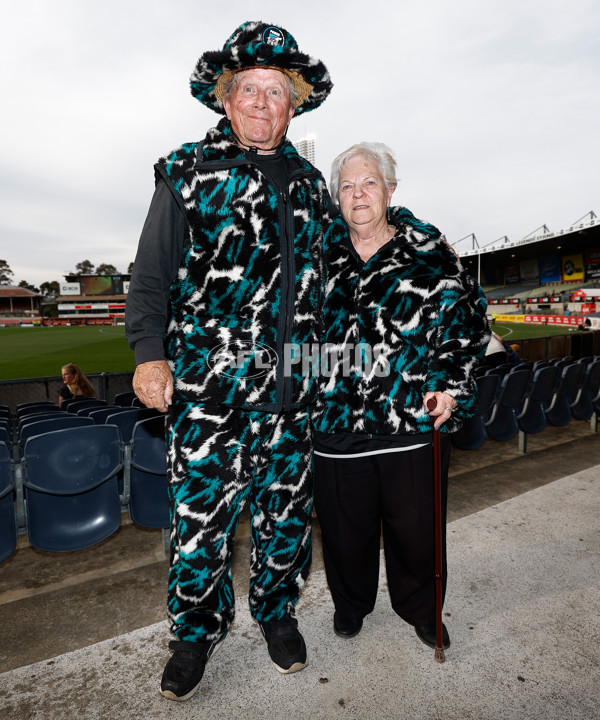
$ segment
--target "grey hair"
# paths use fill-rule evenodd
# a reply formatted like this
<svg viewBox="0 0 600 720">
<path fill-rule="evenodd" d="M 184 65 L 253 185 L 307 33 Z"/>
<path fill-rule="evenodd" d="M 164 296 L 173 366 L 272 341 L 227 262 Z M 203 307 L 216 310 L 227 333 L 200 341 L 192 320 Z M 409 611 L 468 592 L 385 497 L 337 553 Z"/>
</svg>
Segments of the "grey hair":
<svg viewBox="0 0 600 720">
<path fill-rule="evenodd" d="M 223 97 L 226 97 L 230 95 L 234 86 L 238 81 L 238 74 L 243 71 L 251 69 L 253 68 L 244 68 L 240 71 L 236 72 L 227 80 L 223 83 Z M 289 85 L 290 102 L 295 108 L 297 105 L 297 100 L 299 99 L 299 95 L 294 85 L 292 78 L 288 75 L 284 71 L 280 70 L 288 81 Z M 269 68 L 272 69 L 279 69 L 277 68 Z"/>
<path fill-rule="evenodd" d="M 372 142 L 362 142 L 352 146 L 337 156 L 333 161 L 331 170 L 330 191 L 335 202 L 339 204 L 338 196 L 339 188 L 339 177 L 343 168 L 346 167 L 349 160 L 357 156 L 374 161 L 379 167 L 384 178 L 387 188 L 395 189 L 397 185 L 396 168 L 396 162 L 393 156 L 393 151 L 386 145 L 382 143 Z"/>
</svg>

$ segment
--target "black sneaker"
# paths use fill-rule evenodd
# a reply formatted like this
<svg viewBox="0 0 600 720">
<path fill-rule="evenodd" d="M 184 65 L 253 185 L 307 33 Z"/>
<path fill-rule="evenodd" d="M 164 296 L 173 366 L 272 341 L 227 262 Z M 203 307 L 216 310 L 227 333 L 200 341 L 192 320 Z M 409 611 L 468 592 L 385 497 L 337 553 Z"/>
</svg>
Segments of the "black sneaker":
<svg viewBox="0 0 600 720">
<path fill-rule="evenodd" d="M 168 699 L 178 701 L 185 701 L 196 693 L 203 675 L 206 663 L 217 647 L 217 643 L 196 643 L 177 641 L 171 641 L 168 647 L 175 651 L 164 668 L 161 684 L 161 694 Z"/>
<path fill-rule="evenodd" d="M 279 672 L 285 674 L 293 673 L 303 669 L 307 664 L 307 654 L 304 640 L 297 628 L 297 620 L 289 615 L 283 619 L 259 624 L 268 646 L 268 651 L 271 659 Z"/>
</svg>

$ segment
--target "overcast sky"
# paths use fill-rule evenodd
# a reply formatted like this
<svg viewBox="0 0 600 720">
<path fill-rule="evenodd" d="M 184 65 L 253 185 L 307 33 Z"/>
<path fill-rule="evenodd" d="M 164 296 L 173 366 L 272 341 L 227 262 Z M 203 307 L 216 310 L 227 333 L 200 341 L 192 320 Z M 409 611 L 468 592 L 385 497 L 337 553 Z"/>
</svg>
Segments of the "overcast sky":
<svg viewBox="0 0 600 720">
<path fill-rule="evenodd" d="M 291 121 L 289 138 L 316 135 L 317 164 L 328 180 L 332 158 L 352 144 L 364 140 L 384 141 L 395 150 L 400 183 L 392 200 L 439 227 L 452 243 L 473 232 L 482 246 L 505 235 L 516 241 L 546 223 L 551 231 L 567 227 L 592 210 L 600 214 L 600 3 L 596 0 L 393 0 L 371 3 L 361 0 L 240 1 L 158 0 L 30 0 L 26 3 L 3 3 L 0 14 L 2 124 L 0 164 L 0 255 L 14 271 L 14 283 L 59 280 L 81 260 L 113 264 L 123 273 L 132 260 L 153 189 L 153 162 L 183 142 L 199 140 L 221 117 L 201 105 L 189 92 L 189 77 L 200 54 L 220 48 L 236 27 L 248 19 L 282 25 L 294 35 L 301 50 L 322 60 L 331 72 L 334 90 L 322 107 Z M 471 248 L 468 239 L 458 244 L 458 250 Z"/>
</svg>

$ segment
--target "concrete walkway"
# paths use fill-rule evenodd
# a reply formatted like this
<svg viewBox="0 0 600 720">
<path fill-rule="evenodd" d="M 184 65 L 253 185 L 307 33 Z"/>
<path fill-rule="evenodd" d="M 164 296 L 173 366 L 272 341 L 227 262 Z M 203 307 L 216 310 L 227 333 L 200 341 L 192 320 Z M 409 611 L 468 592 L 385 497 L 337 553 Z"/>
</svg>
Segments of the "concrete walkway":
<svg viewBox="0 0 600 720">
<path fill-rule="evenodd" d="M 167 701 L 158 694 L 159 679 L 168 656 L 168 630 L 164 622 L 0 675 L 0 718 L 11 720 L 211 719 L 368 720 L 372 719 L 465 720 L 599 720 L 600 716 L 600 465 L 553 482 L 450 523 L 448 535 L 450 576 L 444 617 L 453 641 L 443 665 L 434 661 L 434 655 L 390 609 L 383 572 L 378 603 L 359 636 L 351 640 L 338 639 L 331 630 L 333 608 L 322 570 L 313 571 L 298 607 L 298 618 L 307 643 L 310 664 L 304 671 L 290 676 L 279 675 L 271 664 L 258 628 L 250 619 L 245 598 L 238 598 L 236 621 L 228 638 L 208 665 L 199 693 L 185 704 Z"/>
</svg>

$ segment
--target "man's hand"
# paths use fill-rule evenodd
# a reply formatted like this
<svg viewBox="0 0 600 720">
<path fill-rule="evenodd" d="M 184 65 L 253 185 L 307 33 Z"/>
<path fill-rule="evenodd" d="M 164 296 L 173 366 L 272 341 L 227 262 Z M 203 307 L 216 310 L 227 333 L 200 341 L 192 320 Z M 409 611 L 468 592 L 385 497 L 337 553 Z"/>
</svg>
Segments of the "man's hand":
<svg viewBox="0 0 600 720">
<path fill-rule="evenodd" d="M 435 392 L 428 392 L 424 397 L 424 403 L 428 410 L 430 416 L 436 418 L 434 425 L 436 431 L 447 420 L 451 417 L 452 411 L 456 408 L 457 404 L 452 395 L 437 391 Z"/>
<path fill-rule="evenodd" d="M 162 412 L 166 412 L 168 407 L 172 403 L 173 389 L 173 381 L 171 372 L 167 363 L 165 360 L 141 363 L 137 366 L 132 383 L 133 389 L 137 396 L 143 404 L 150 408 L 155 408 Z"/>
</svg>

